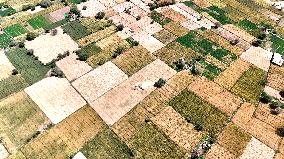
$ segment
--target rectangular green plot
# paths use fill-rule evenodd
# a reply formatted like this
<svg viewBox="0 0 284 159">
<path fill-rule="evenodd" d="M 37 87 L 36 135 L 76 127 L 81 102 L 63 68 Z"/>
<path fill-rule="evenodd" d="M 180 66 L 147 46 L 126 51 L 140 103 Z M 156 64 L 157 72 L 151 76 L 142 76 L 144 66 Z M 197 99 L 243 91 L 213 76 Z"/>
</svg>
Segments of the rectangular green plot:
<svg viewBox="0 0 284 159">
<path fill-rule="evenodd" d="M 79 4 L 83 1 L 81 0 L 67 0 L 70 2 L 74 4 Z"/>
<path fill-rule="evenodd" d="M 207 61 L 202 60 L 198 62 L 204 67 L 202 68 L 206 69 L 203 73 L 202 75 L 209 79 L 210 80 L 212 80 L 221 73 L 221 69 L 220 69 L 214 65 L 206 62 Z"/>
<path fill-rule="evenodd" d="M 217 20 L 222 24 L 224 25 L 225 24 L 230 24 L 231 22 L 231 20 L 225 15 L 225 11 L 220 8 L 219 8 L 216 6 L 212 6 L 206 9 L 209 9 L 205 11 L 211 16 Z"/>
<path fill-rule="evenodd" d="M 16 37 L 27 32 L 27 29 L 26 29 L 22 26 L 19 24 L 15 24 L 13 25 L 12 25 L 8 27 L 4 28 L 4 32 L 8 35 L 14 37 Z"/>
<path fill-rule="evenodd" d="M 26 81 L 27 83 L 32 84 L 33 84 L 44 78 L 44 77 L 50 69 L 50 66 L 46 66 L 41 64 L 40 61 L 36 60 L 31 56 L 27 55 L 27 50 L 22 48 L 13 48 L 15 49 L 10 49 L 7 54 L 8 59 L 10 60 L 13 65 L 23 77 Z"/>
<path fill-rule="evenodd" d="M 0 48 L 4 48 L 8 47 L 10 42 L 11 42 L 11 39 L 9 35 L 8 37 L 8 35 L 4 33 L 5 34 L 1 34 L 0 37 Z"/>
<path fill-rule="evenodd" d="M 90 34 L 91 34 L 91 32 L 87 30 L 88 29 L 79 22 L 77 21 L 73 21 L 71 22 L 70 22 L 63 26 L 63 30 L 75 40 L 81 39 L 82 38 Z"/>
<path fill-rule="evenodd" d="M 271 38 L 271 42 L 273 43 L 272 46 L 272 50 L 284 56 L 284 39 L 283 39 L 280 37 L 276 35 L 272 35 Z"/>
<path fill-rule="evenodd" d="M 34 29 L 42 28 L 49 25 L 50 23 L 50 22 L 46 17 L 42 16 L 38 16 L 29 20 L 28 21 L 28 22 L 33 28 Z"/>
<path fill-rule="evenodd" d="M 0 17 L 3 17 L 12 15 L 16 13 L 16 10 L 10 7 L 8 8 L 0 9 Z"/>
<path fill-rule="evenodd" d="M 259 28 L 258 27 L 255 23 L 254 23 L 246 19 L 243 20 L 238 23 L 239 26 L 248 31 L 254 30 Z"/>
<path fill-rule="evenodd" d="M 196 126 L 201 126 L 203 130 L 207 132 L 209 136 L 214 137 L 212 138 L 217 137 L 218 133 L 221 131 L 228 121 L 229 120 L 227 115 L 212 105 L 208 103 L 201 98 L 197 96 L 193 93 L 187 90 L 184 90 L 170 101 L 169 104 L 171 106 L 185 118 L 189 120 Z"/>
</svg>

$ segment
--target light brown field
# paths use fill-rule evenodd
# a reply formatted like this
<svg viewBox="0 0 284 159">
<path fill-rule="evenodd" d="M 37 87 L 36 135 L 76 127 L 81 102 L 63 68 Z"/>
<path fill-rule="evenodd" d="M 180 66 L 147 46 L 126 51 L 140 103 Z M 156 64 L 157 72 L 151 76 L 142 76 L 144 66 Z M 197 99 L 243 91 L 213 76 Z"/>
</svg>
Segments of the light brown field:
<svg viewBox="0 0 284 159">
<path fill-rule="evenodd" d="M 255 40 L 255 37 L 251 35 L 245 31 L 238 27 L 232 24 L 226 24 L 228 25 L 223 25 L 222 27 L 227 30 L 239 37 L 244 40 L 250 43 Z"/>
<path fill-rule="evenodd" d="M 96 45 L 102 49 L 105 50 L 111 47 L 118 45 L 125 45 L 125 46 L 129 44 L 124 40 L 120 38 L 117 34 L 113 34 L 97 42 Z"/>
<path fill-rule="evenodd" d="M 237 96 L 228 91 L 212 81 L 207 80 L 205 77 L 200 77 L 202 78 L 199 78 L 189 85 L 188 89 L 194 92 L 194 93 L 202 98 L 206 101 L 213 105 L 228 115 L 231 116 L 235 110 L 239 107 L 241 103 L 241 99 Z"/>
<path fill-rule="evenodd" d="M 52 122 L 56 124 L 60 122 L 68 116 L 86 104 L 86 102 L 76 91 L 70 84 L 67 79 L 63 78 L 52 77 L 48 77 L 32 85 L 25 89 L 25 91 L 40 108 Z"/>
<path fill-rule="evenodd" d="M 16 68 L 14 67 L 6 56 L 4 52 L 4 50 L 0 49 L 0 81 L 4 79 L 9 77 L 12 73 L 12 70 Z"/>
<path fill-rule="evenodd" d="M 268 83 L 268 87 L 269 86 L 279 91 L 283 89 L 284 89 L 284 68 L 282 67 L 277 66 L 275 65 L 271 65 L 268 75 L 268 80 L 267 78 Z"/>
<path fill-rule="evenodd" d="M 166 45 L 170 43 L 176 39 L 177 37 L 173 34 L 166 30 L 162 30 L 158 32 L 153 35 L 153 36 L 164 44 Z"/>
<path fill-rule="evenodd" d="M 234 155 L 224 148 L 217 143 L 218 144 L 214 144 L 210 149 L 207 154 L 206 153 L 205 159 L 235 159 L 236 157 Z"/>
<path fill-rule="evenodd" d="M 248 70 L 251 64 L 240 59 L 239 59 L 236 61 L 229 67 L 216 78 L 214 80 L 216 83 L 229 90 L 232 88 L 237 81 L 242 75 L 246 70 Z"/>
<path fill-rule="evenodd" d="M 168 30 L 170 32 L 178 37 L 184 36 L 185 35 L 189 32 L 188 29 L 185 28 L 178 23 L 172 22 L 169 23 L 165 25 L 164 24 L 164 28 Z"/>
<path fill-rule="evenodd" d="M 114 64 L 112 62 L 108 62 L 101 66 L 100 66 L 92 71 L 79 78 L 73 82 L 71 83 L 74 87 L 88 102 L 92 102 L 113 88 L 124 81 L 128 78 L 126 74 L 122 71 Z"/>
<path fill-rule="evenodd" d="M 145 83 L 149 83 L 156 82 L 159 78 L 168 79 L 176 73 L 175 71 L 166 65 L 166 64 L 159 60 L 155 60 L 155 61 L 151 63 L 142 69 L 132 76 L 127 80 L 116 87 L 95 101 L 90 103 L 90 104 L 108 125 L 112 125 L 116 122 L 128 112 L 143 99 L 153 91 L 156 89 L 152 86 L 143 90 L 136 89 L 137 86 Z"/>
</svg>

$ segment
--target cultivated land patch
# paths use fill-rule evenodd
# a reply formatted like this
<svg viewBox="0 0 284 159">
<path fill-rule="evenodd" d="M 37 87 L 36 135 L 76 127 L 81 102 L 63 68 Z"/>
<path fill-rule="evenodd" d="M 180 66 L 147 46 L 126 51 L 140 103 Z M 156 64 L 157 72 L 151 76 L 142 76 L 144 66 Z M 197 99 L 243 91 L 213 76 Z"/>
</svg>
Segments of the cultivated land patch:
<svg viewBox="0 0 284 159">
<path fill-rule="evenodd" d="M 70 12 L 70 7 L 68 6 L 65 7 L 55 11 L 48 14 L 50 18 L 53 22 L 61 21 L 61 20 L 65 19 L 65 14 Z"/>
<path fill-rule="evenodd" d="M 25 80 L 21 75 L 15 75 L 11 76 L 7 78 L 0 81 L 0 99 L 4 98 L 16 92 L 18 92 L 23 89 L 27 87 L 28 85 L 28 84 Z"/>
<path fill-rule="evenodd" d="M 67 79 L 63 78 L 51 77 L 49 77 L 44 79 L 25 89 L 25 91 L 40 108 L 53 123 L 56 124 L 58 123 L 80 108 L 86 104 L 85 100 L 84 100 L 69 83 Z"/>
<path fill-rule="evenodd" d="M 22 92 L 16 93 L 0 101 L 0 114 L 1 120 L 0 127 L 1 125 L 0 135 L 2 139 L 2 142 L 10 153 L 11 153 L 23 145 L 29 142 L 41 128 L 45 127 L 49 122 L 48 118 L 44 114 L 23 90 Z"/>
<path fill-rule="evenodd" d="M 20 149 L 26 157 L 31 159 L 44 158 L 69 158 L 74 154 L 88 141 L 94 137 L 98 133 L 106 128 L 104 124 L 100 118 L 92 108 L 88 106 L 84 106 L 84 107 L 80 109 L 64 120 L 33 140 L 22 148 Z"/>
<path fill-rule="evenodd" d="M 218 133 L 223 129 L 228 120 L 228 116 L 224 113 L 210 104 L 200 98 L 193 93 L 185 89 L 185 90 L 175 97 L 169 102 L 170 107 L 171 106 L 185 118 L 189 119 L 193 125 L 197 125 L 201 126 L 203 130 L 213 137 L 217 137 Z"/>
<path fill-rule="evenodd" d="M 90 104 L 108 125 L 112 125 L 116 122 L 136 105 L 144 98 L 151 93 L 155 89 L 151 83 L 156 82 L 160 77 L 166 80 L 173 76 L 176 72 L 160 60 L 156 60 L 151 63 L 133 75 L 127 80 L 116 87 L 95 101 L 90 103 Z M 142 87 L 142 85 L 149 85 L 149 87 L 141 89 L 136 87 Z M 124 94 L 123 96 L 120 94 Z"/>
<path fill-rule="evenodd" d="M 124 81 L 128 78 L 126 74 L 122 71 L 114 64 L 112 62 L 108 62 L 103 65 L 98 67 L 92 71 L 79 78 L 73 82 L 72 83 L 72 84 L 79 93 L 90 103 L 96 100 L 101 96 Z"/>
<path fill-rule="evenodd" d="M 223 25 L 222 27 L 227 30 L 239 37 L 244 40 L 250 43 L 254 41 L 255 39 L 255 37 L 251 35 L 244 30 L 232 24 L 226 24 L 228 25 Z"/>
<path fill-rule="evenodd" d="M 151 53 L 152 53 L 164 47 L 165 45 L 155 38 L 153 36 L 149 35 L 146 33 L 142 31 L 142 32 L 137 33 L 132 36 L 133 39 L 139 42 L 139 44 L 143 46 L 145 48 Z"/>
<path fill-rule="evenodd" d="M 271 65 L 271 67 L 269 71 L 267 81 L 268 81 L 268 85 L 273 88 L 280 91 L 280 90 L 284 89 L 284 71 L 283 67 L 275 66 L 277 65 Z"/>
<path fill-rule="evenodd" d="M 109 129 L 105 129 L 99 133 L 91 140 L 86 143 L 80 150 L 84 155 L 87 158 L 131 158 L 131 156 L 132 152 L 124 142 L 120 141 L 119 137 L 112 131 Z"/>
<path fill-rule="evenodd" d="M 151 119 L 156 126 L 164 132 L 167 136 L 179 146 L 187 151 L 191 151 L 197 144 L 201 139 L 203 135 L 201 132 L 196 132 L 198 131 L 194 130 L 194 126 L 186 121 L 182 116 L 171 107 L 166 107 L 165 109 L 161 111 L 161 112 Z"/>
<path fill-rule="evenodd" d="M 226 149 L 218 144 L 214 144 L 207 153 L 205 157 L 207 159 L 233 159 L 236 157 Z"/>
<path fill-rule="evenodd" d="M 9 36 L 14 37 L 21 35 L 27 32 L 27 29 L 26 29 L 22 26 L 19 24 L 16 24 L 12 25 L 3 29 L 5 33 Z"/>
<path fill-rule="evenodd" d="M 256 66 L 251 66 L 248 70 L 244 72 L 244 73 L 235 84 L 232 88 L 231 91 L 235 94 L 245 99 L 250 102 L 254 102 L 253 103 L 258 101 L 261 93 L 262 93 L 265 84 L 266 78 L 266 72 L 261 69 L 254 67 Z"/>
<path fill-rule="evenodd" d="M 8 47 L 11 40 L 11 37 L 4 33 L 2 34 L 0 34 L 0 48 L 4 48 Z"/>
<path fill-rule="evenodd" d="M 272 53 L 260 47 L 254 47 L 252 46 L 245 52 L 240 56 L 240 58 L 253 64 L 267 72 L 268 72 L 270 64 L 270 61 L 272 57 Z"/>
<path fill-rule="evenodd" d="M 59 54 L 63 54 L 67 51 L 71 52 L 75 50 L 78 50 L 78 44 L 75 43 L 71 38 L 71 37 L 66 34 L 64 34 L 62 29 L 60 28 L 55 28 L 57 29 L 57 33 L 54 37 L 49 33 L 38 37 L 32 41 L 26 41 L 24 46 L 28 49 L 33 49 L 34 51 L 34 55 L 38 57 L 38 58 L 42 63 L 46 64 L 50 62 L 54 59 L 56 59 Z"/>
<path fill-rule="evenodd" d="M 90 34 L 90 32 L 78 21 L 73 21 L 71 22 L 70 22 L 66 24 L 62 27 L 64 31 L 65 32 L 73 38 L 71 39 L 77 40 L 82 38 Z"/>
<path fill-rule="evenodd" d="M 180 37 L 186 35 L 189 31 L 189 30 L 185 28 L 178 23 L 174 22 L 171 22 L 169 23 L 165 25 L 164 24 L 164 28 L 170 32 L 178 37 Z"/>
<path fill-rule="evenodd" d="M 141 69 L 155 60 L 155 57 L 152 55 L 144 48 L 140 45 L 139 46 L 131 48 L 113 60 L 111 61 L 116 65 L 124 72 L 129 76 L 133 75 Z"/>
<path fill-rule="evenodd" d="M 27 50 L 23 48 L 12 48 L 7 52 L 7 56 L 17 70 L 25 80 L 25 81 L 31 85 L 32 84 L 44 78 L 44 77 L 50 69 L 50 66 L 44 66 L 40 61 L 36 60 L 31 56 L 27 55 Z"/>
<path fill-rule="evenodd" d="M 28 21 L 28 22 L 33 29 L 37 29 L 42 28 L 45 26 L 49 25 L 51 23 L 49 19 L 44 16 L 38 16 L 33 18 L 29 20 Z"/>
<path fill-rule="evenodd" d="M 4 79 L 9 77 L 12 73 L 12 70 L 15 69 L 15 68 L 6 56 L 4 52 L 4 50 L 0 50 L 0 81 Z"/>
<path fill-rule="evenodd" d="M 166 45 L 170 43 L 176 39 L 177 37 L 173 34 L 166 30 L 162 30 L 158 32 L 153 35 L 156 39 L 160 41 L 164 44 Z"/>
<path fill-rule="evenodd" d="M 88 72 L 92 70 L 92 67 L 88 65 L 88 64 L 83 61 L 81 61 L 77 59 L 78 57 L 76 54 L 72 53 L 70 55 L 61 60 L 57 62 L 56 61 L 56 66 L 61 70 L 69 81 L 72 81 L 80 77 Z"/>
</svg>

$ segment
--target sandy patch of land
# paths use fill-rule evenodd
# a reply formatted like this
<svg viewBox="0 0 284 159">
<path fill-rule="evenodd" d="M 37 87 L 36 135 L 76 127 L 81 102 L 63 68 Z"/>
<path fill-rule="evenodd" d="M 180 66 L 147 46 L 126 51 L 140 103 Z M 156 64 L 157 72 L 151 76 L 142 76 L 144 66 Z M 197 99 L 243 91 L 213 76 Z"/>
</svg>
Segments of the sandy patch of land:
<svg viewBox="0 0 284 159">
<path fill-rule="evenodd" d="M 0 144 L 0 159 L 6 159 L 9 155 L 9 154 L 3 144 Z"/>
<path fill-rule="evenodd" d="M 57 35 L 53 36 L 52 37 L 50 33 L 44 34 L 46 35 L 41 35 L 32 41 L 26 41 L 24 46 L 28 49 L 33 49 L 34 51 L 34 55 L 38 57 L 38 58 L 42 63 L 46 64 L 50 62 L 54 59 L 56 59 L 59 54 L 64 54 L 65 51 L 74 52 L 72 51 L 78 50 L 78 44 L 72 40 L 72 39 L 69 35 L 65 34 L 63 34 L 63 29 L 59 28 L 57 28 Z"/>
<path fill-rule="evenodd" d="M 33 14 L 41 11 L 45 9 L 40 7 L 42 6 L 36 6 L 34 10 L 28 9 L 30 10 L 25 11 L 31 14 Z"/>
<path fill-rule="evenodd" d="M 0 49 L 0 81 L 4 79 L 9 77 L 12 74 L 12 70 L 15 69 L 15 68 L 6 56 L 3 49 Z"/>
<path fill-rule="evenodd" d="M 129 2 L 126 1 L 126 2 L 121 3 L 113 7 L 113 8 L 116 12 L 120 13 L 126 10 L 127 9 L 129 9 L 135 6 L 133 3 Z"/>
<path fill-rule="evenodd" d="M 214 144 L 208 152 L 205 157 L 207 159 L 235 159 L 236 157 L 226 149 L 221 146 L 218 144 Z"/>
<path fill-rule="evenodd" d="M 240 56 L 240 58 L 253 64 L 261 69 L 262 69 L 267 72 L 269 69 L 270 65 L 270 61 L 272 57 L 272 53 L 260 47 L 256 47 L 252 46 Z"/>
<path fill-rule="evenodd" d="M 101 12 L 107 9 L 102 3 L 97 0 L 90 0 L 85 2 L 84 2 L 77 5 L 77 7 L 80 11 L 82 16 L 85 17 L 92 17 L 97 16 L 95 15 L 99 12 Z M 83 10 L 84 5 L 85 6 L 87 6 L 86 10 Z"/>
<path fill-rule="evenodd" d="M 82 152 L 78 152 L 72 159 L 87 159 Z"/>
<path fill-rule="evenodd" d="M 141 45 L 145 48 L 151 53 L 152 53 L 164 47 L 165 45 L 158 40 L 152 36 L 147 34 L 146 32 L 142 31 L 138 33 L 137 33 L 132 36 L 134 40 L 138 41 L 140 45 Z"/>
<path fill-rule="evenodd" d="M 159 78 L 168 79 L 176 73 L 176 71 L 172 69 L 160 60 L 156 60 L 151 63 L 133 75 L 127 80 L 105 94 L 95 101 L 90 103 L 90 104 L 108 125 L 112 125 L 116 122 L 128 112 L 155 89 L 152 84 L 158 80 Z M 145 86 L 144 89 L 139 89 L 140 86 Z M 152 83 L 151 86 L 147 84 Z"/>
<path fill-rule="evenodd" d="M 244 152 L 240 157 L 240 159 L 273 159 L 275 153 L 273 149 L 270 148 L 266 145 L 261 142 L 255 138 L 252 138 L 250 142 L 248 144 Z"/>
<path fill-rule="evenodd" d="M 93 68 L 83 61 L 77 60 L 78 56 L 76 54 L 72 53 L 70 55 L 61 60 L 56 62 L 56 66 L 60 68 L 60 70 L 62 70 L 64 74 L 69 81 L 72 81 L 85 74 L 88 72 Z"/>
<path fill-rule="evenodd" d="M 82 98 L 70 84 L 67 79 L 63 78 L 52 77 L 48 77 L 36 83 L 25 89 L 25 91 L 40 108 L 53 123 L 56 124 L 60 122 L 67 117 L 82 107 L 86 104 L 85 100 Z"/>
<path fill-rule="evenodd" d="M 114 64 L 112 62 L 108 62 L 101 66 L 100 66 L 92 71 L 81 77 L 73 82 L 72 84 L 81 94 L 88 102 L 92 102 L 122 82 L 128 78 L 126 74 L 122 71 Z"/>
</svg>

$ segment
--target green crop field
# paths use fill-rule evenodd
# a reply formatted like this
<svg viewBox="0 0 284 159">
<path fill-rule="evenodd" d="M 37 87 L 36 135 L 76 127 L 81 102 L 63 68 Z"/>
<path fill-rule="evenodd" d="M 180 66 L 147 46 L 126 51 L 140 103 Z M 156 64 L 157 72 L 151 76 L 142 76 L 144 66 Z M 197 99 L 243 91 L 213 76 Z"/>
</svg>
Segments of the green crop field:
<svg viewBox="0 0 284 159">
<path fill-rule="evenodd" d="M 13 25 L 12 25 L 3 29 L 6 34 L 12 37 L 16 37 L 27 32 L 27 29 L 26 29 L 22 26 L 19 24 L 15 24 Z"/>
<path fill-rule="evenodd" d="M 10 7 L 8 8 L 0 9 L 0 17 L 3 17 L 12 15 L 16 13 L 16 10 Z"/>
<path fill-rule="evenodd" d="M 51 30 L 63 25 L 67 23 L 69 21 L 67 19 L 63 19 L 63 20 L 58 21 L 47 25 L 42 28 L 45 30 Z"/>
<path fill-rule="evenodd" d="M 63 26 L 64 31 L 69 35 L 75 40 L 81 39 L 82 38 L 92 33 L 88 31 L 87 28 L 77 21 L 73 21 L 68 23 Z"/>
<path fill-rule="evenodd" d="M 203 129 L 204 131 L 208 132 L 211 137 L 216 137 L 216 136 L 222 129 L 228 121 L 228 116 L 222 112 L 212 105 L 204 101 L 193 93 L 187 90 L 184 90 L 177 96 L 172 99 L 169 103 L 170 107 L 171 106 L 184 117 L 188 119 L 195 125 L 200 125 Z"/>
<path fill-rule="evenodd" d="M 225 11 L 220 8 L 219 8 L 216 6 L 212 6 L 206 9 L 209 9 L 207 10 L 206 10 L 209 15 L 210 15 L 217 20 L 222 24 L 224 25 L 225 24 L 230 24 L 231 22 L 231 20 L 225 15 Z"/>
<path fill-rule="evenodd" d="M 33 57 L 26 54 L 27 50 L 26 49 L 14 48 L 16 49 L 11 49 L 7 54 L 8 59 L 9 59 L 14 66 L 19 72 L 27 82 L 27 83 L 32 84 L 42 79 L 50 69 L 50 68 L 51 67 L 42 65 L 39 61 L 34 59 Z"/>
<path fill-rule="evenodd" d="M 1 34 L 0 37 L 0 48 L 4 48 L 8 47 L 10 42 L 11 42 L 11 37 L 4 33 L 5 34 Z"/>
<path fill-rule="evenodd" d="M 67 0 L 70 2 L 74 4 L 79 4 L 83 1 L 81 0 Z"/>
<path fill-rule="evenodd" d="M 272 46 L 273 51 L 274 51 L 282 55 L 284 55 L 284 39 L 281 38 L 281 37 L 274 35 L 272 35 L 271 38 L 271 42 L 273 43 Z"/>
<path fill-rule="evenodd" d="M 209 79 L 210 80 L 212 80 L 221 73 L 221 69 L 214 65 L 207 62 L 203 60 L 199 60 L 201 61 L 198 61 L 202 66 L 205 70 L 206 69 L 203 73 L 202 75 Z"/>
<path fill-rule="evenodd" d="M 46 17 L 42 16 L 38 16 L 36 17 L 29 20 L 28 19 L 28 23 L 32 26 L 33 29 L 37 29 L 42 28 L 49 25 L 51 23 Z"/>
</svg>

